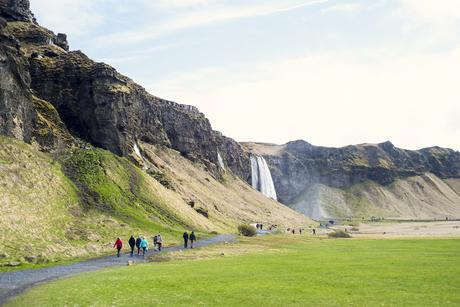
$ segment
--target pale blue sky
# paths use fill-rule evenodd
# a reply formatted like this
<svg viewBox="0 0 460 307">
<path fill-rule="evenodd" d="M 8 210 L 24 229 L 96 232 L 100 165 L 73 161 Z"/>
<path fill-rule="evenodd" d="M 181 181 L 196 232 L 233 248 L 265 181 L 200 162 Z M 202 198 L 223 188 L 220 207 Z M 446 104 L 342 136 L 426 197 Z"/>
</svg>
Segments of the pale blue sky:
<svg viewBox="0 0 460 307">
<path fill-rule="evenodd" d="M 434 145 L 460 149 L 460 0 L 177 0 L 31 0 L 32 8 L 39 22 L 57 32 L 68 33 L 71 49 L 81 49 L 95 60 L 107 62 L 149 90 L 152 94 L 182 103 L 195 105 L 208 116 L 214 128 L 239 141 L 259 141 L 281 143 L 300 138 L 319 145 L 333 146 L 390 140 L 399 146 L 412 149 Z"/>
</svg>

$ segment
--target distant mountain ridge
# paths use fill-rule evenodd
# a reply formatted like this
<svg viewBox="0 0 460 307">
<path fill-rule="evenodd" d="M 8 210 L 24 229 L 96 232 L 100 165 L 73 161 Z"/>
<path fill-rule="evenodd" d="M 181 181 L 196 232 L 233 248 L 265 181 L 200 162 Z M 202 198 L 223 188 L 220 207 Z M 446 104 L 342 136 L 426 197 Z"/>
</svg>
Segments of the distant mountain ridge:
<svg viewBox="0 0 460 307">
<path fill-rule="evenodd" d="M 57 154 L 64 148 L 95 146 L 127 158 L 144 168 L 157 170 L 155 163 L 138 158 L 141 151 L 151 145 L 174 150 L 193 163 L 202 164 L 215 179 L 222 178 L 223 168 L 249 184 L 252 178 L 250 155 L 261 155 L 267 161 L 278 198 L 283 203 L 313 217 L 380 214 L 384 216 L 425 217 L 445 215 L 460 216 L 457 183 L 460 173 L 460 154 L 452 150 L 435 147 L 414 151 L 399 149 L 389 142 L 332 148 L 316 146 L 300 140 L 281 145 L 254 143 L 239 143 L 213 129 L 208 119 L 193 106 L 179 104 L 151 95 L 142 87 L 107 64 L 94 62 L 81 51 L 70 51 L 65 33 L 56 34 L 38 24 L 29 8 L 29 0 L 0 0 L 0 133 L 34 145 L 42 151 Z M 387 201 L 364 194 L 374 188 L 388 196 Z M 439 182 L 448 185 L 441 188 L 417 190 L 419 185 L 424 188 L 436 186 Z M 391 202 L 398 203 L 398 209 L 381 209 Z M 393 190 L 398 185 L 414 179 L 416 183 Z M 405 194 L 414 196 L 412 200 L 404 200 Z M 443 203 L 437 211 L 436 201 Z M 430 209 L 416 211 L 427 205 Z"/>
<path fill-rule="evenodd" d="M 369 144 L 353 145 L 340 148 L 331 148 L 312 145 L 305 141 L 299 140 L 282 145 L 276 145 L 256 143 L 242 143 L 248 151 L 264 156 L 270 167 L 279 200 L 311 216 L 323 218 L 324 214 L 312 214 L 311 210 L 319 206 L 319 203 L 324 203 L 325 191 L 320 196 L 315 189 L 321 186 L 334 195 L 339 190 L 351 189 L 357 185 L 371 182 L 385 190 L 403 180 L 430 174 L 440 180 L 460 180 L 460 153 L 451 149 L 436 147 L 427 148 L 419 150 L 408 150 L 397 148 L 390 141 L 378 144 Z M 329 200 L 323 205 L 332 208 L 336 206 L 350 206 L 339 215 L 354 215 L 352 207 L 356 205 L 357 200 L 362 201 L 362 196 L 355 200 Z M 460 192 L 455 186 L 452 190 L 454 196 L 448 199 L 453 205 L 450 211 L 441 212 L 441 208 L 437 215 L 447 214 L 453 216 L 460 216 Z M 398 212 L 380 212 L 376 213 L 398 216 Z M 406 217 L 417 217 L 417 209 Z M 436 198 L 430 203 L 436 208 Z M 309 203 L 303 203 L 307 198 Z"/>
</svg>

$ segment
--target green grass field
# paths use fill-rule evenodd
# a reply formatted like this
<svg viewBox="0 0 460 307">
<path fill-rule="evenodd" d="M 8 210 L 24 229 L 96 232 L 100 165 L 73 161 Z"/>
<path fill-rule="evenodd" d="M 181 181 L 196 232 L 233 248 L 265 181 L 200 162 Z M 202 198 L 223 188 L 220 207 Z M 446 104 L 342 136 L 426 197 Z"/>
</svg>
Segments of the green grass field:
<svg viewBox="0 0 460 307">
<path fill-rule="evenodd" d="M 264 252 L 259 251 L 245 254 L 216 257 L 209 259 L 179 260 L 112 269 L 86 274 L 37 287 L 10 302 L 10 306 L 127 306 L 135 304 L 149 305 L 222 306 L 241 306 L 252 305 L 275 306 L 333 306 L 356 305 L 363 306 L 392 305 L 407 306 L 460 305 L 460 240 L 450 239 L 381 240 L 301 239 L 295 242 L 274 235 L 263 239 L 257 238 L 251 240 L 271 241 L 271 247 Z M 250 245 L 242 245 L 241 249 L 251 249 Z"/>
</svg>

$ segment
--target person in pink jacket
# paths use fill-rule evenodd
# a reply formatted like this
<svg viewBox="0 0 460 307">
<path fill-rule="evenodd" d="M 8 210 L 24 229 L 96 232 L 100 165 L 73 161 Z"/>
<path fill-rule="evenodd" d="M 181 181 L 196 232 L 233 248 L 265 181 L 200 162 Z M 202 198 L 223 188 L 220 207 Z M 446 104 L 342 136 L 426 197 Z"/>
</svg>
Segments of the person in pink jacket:
<svg viewBox="0 0 460 307">
<path fill-rule="evenodd" d="M 118 249 L 117 250 L 117 257 L 120 257 L 120 253 L 123 246 L 122 240 L 119 238 L 117 238 L 116 243 L 115 241 L 114 248 Z"/>
</svg>

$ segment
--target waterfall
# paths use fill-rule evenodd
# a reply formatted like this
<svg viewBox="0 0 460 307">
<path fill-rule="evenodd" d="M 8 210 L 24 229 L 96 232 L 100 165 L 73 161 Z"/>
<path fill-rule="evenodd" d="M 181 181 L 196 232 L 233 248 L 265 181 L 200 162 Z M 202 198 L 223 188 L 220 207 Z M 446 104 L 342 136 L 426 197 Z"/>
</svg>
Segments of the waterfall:
<svg viewBox="0 0 460 307">
<path fill-rule="evenodd" d="M 250 156 L 251 166 L 251 179 L 253 188 L 258 190 L 268 197 L 277 200 L 276 192 L 270 170 L 266 161 L 263 157 L 259 156 Z"/>
<path fill-rule="evenodd" d="M 225 165 L 223 160 L 219 152 L 217 153 L 218 161 L 218 162 L 220 166 L 224 171 L 225 169 Z"/>
<path fill-rule="evenodd" d="M 134 143 L 134 145 L 133 149 L 135 153 L 139 158 L 143 159 L 143 157 L 137 144 L 138 143 Z"/>
</svg>

